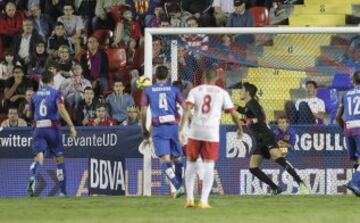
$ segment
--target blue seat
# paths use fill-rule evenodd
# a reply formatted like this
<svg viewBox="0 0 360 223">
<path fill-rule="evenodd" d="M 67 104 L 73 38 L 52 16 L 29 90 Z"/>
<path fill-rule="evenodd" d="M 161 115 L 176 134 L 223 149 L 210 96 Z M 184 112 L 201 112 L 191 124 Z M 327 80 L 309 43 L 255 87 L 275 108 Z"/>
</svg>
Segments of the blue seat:
<svg viewBox="0 0 360 223">
<path fill-rule="evenodd" d="M 333 78 L 331 87 L 337 89 L 339 91 L 343 91 L 351 89 L 353 87 L 351 77 L 352 76 L 346 73 L 336 73 Z"/>
<path fill-rule="evenodd" d="M 323 100 L 325 104 L 325 109 L 327 114 L 329 114 L 330 120 L 330 124 L 334 123 L 338 106 L 339 102 L 338 97 L 338 93 L 336 89 L 334 88 L 321 88 L 317 90 L 317 97 Z"/>
</svg>

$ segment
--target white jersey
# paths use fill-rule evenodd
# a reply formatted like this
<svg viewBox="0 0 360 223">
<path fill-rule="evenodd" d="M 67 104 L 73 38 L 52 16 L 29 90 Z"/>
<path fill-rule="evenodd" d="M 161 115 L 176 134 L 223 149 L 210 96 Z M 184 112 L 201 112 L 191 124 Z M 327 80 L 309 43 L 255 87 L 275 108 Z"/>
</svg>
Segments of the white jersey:
<svg viewBox="0 0 360 223">
<path fill-rule="evenodd" d="M 230 96 L 226 91 L 219 87 L 214 85 L 201 85 L 192 89 L 189 93 L 186 103 L 194 106 L 194 112 L 192 120 L 189 134 L 189 138 L 197 140 L 213 142 L 219 142 L 219 133 L 221 115 L 223 110 L 228 111 L 234 109 L 234 106 L 231 100 Z"/>
</svg>

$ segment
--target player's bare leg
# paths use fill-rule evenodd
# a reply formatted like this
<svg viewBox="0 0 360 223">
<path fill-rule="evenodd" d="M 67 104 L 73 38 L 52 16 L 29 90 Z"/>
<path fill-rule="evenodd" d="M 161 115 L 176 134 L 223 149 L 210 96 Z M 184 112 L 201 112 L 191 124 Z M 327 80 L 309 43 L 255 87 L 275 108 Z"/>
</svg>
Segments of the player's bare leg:
<svg viewBox="0 0 360 223">
<path fill-rule="evenodd" d="M 250 159 L 250 163 L 249 168 L 250 172 L 255 176 L 261 181 L 269 185 L 272 190 L 273 195 L 277 195 L 277 194 L 281 193 L 281 191 L 277 185 L 259 168 L 262 162 L 263 158 L 261 155 L 252 155 Z"/>
<path fill-rule="evenodd" d="M 44 159 L 44 154 L 41 152 L 35 156 L 34 161 L 31 165 L 30 168 L 30 176 L 27 188 L 27 192 L 30 197 L 35 196 L 35 190 L 36 180 L 35 182 L 37 172 L 40 166 L 43 165 Z"/>
<path fill-rule="evenodd" d="M 159 158 L 160 160 L 161 168 L 163 172 L 167 177 L 171 183 L 176 188 L 176 192 L 174 198 L 180 197 L 180 196 L 184 194 L 184 189 L 182 186 L 181 182 L 179 182 L 176 176 L 175 172 L 173 168 L 172 159 L 171 161 L 170 155 L 165 155 Z"/>
<path fill-rule="evenodd" d="M 196 158 L 194 158 L 188 157 L 187 160 L 185 172 L 185 180 L 186 192 L 187 200 L 185 206 L 186 208 L 190 208 L 195 206 L 194 201 L 194 186 L 196 177 L 197 167 Z"/>
<path fill-rule="evenodd" d="M 204 168 L 204 177 L 202 190 L 201 195 L 201 199 L 199 205 L 200 208 L 211 208 L 211 207 L 208 203 L 208 198 L 210 193 L 213 186 L 214 178 L 214 171 L 215 161 L 213 160 L 204 160 L 204 164 L 203 162 Z"/>
<path fill-rule="evenodd" d="M 298 184 L 299 186 L 299 190 L 300 194 L 309 194 L 309 192 L 306 186 L 300 177 L 297 173 L 295 169 L 292 165 L 286 158 L 282 156 L 281 150 L 276 148 L 277 149 L 271 149 L 270 152 L 271 158 L 277 163 L 285 169 L 294 179 Z"/>
</svg>

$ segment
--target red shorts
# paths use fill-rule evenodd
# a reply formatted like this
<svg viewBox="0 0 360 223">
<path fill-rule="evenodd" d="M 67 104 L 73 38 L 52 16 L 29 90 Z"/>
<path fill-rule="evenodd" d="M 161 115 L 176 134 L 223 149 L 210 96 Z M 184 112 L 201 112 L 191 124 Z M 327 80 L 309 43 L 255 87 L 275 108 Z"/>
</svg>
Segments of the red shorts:
<svg viewBox="0 0 360 223">
<path fill-rule="evenodd" d="M 205 160 L 217 160 L 219 156 L 219 142 L 215 142 L 203 141 L 189 138 L 186 147 L 186 156 L 191 158 L 193 159 L 197 159 L 201 154 L 201 157 Z"/>
</svg>

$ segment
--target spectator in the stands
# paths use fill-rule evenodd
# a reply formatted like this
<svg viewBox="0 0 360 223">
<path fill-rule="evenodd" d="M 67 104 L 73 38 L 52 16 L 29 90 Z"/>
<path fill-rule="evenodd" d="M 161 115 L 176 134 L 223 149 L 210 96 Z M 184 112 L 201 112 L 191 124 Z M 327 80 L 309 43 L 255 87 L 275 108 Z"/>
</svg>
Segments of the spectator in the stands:
<svg viewBox="0 0 360 223">
<path fill-rule="evenodd" d="M 11 77 L 13 76 L 13 70 L 16 64 L 17 65 L 21 65 L 21 64 L 15 57 L 14 51 L 11 49 L 6 49 L 4 52 L 3 59 L 0 64 L 0 80 L 6 80 Z"/>
<path fill-rule="evenodd" d="M 111 118 L 107 115 L 106 104 L 100 103 L 98 103 L 96 107 L 96 118 L 93 119 L 89 119 L 88 126 L 112 126 L 117 125 L 117 121 Z"/>
<path fill-rule="evenodd" d="M 10 106 L 8 110 L 8 119 L 5 120 L 1 123 L 1 127 L 26 127 L 28 126 L 26 121 L 20 118 L 19 119 L 18 111 L 17 107 L 13 106 Z"/>
<path fill-rule="evenodd" d="M 137 107 L 135 106 L 129 106 L 127 109 L 127 119 L 121 123 L 122 125 L 127 126 L 136 125 L 140 125 L 139 111 Z"/>
<path fill-rule="evenodd" d="M 31 20 L 26 18 L 23 22 L 23 28 L 22 26 L 23 31 L 15 36 L 14 37 L 12 41 L 12 48 L 17 55 L 21 62 L 26 65 L 30 63 L 30 57 L 31 53 L 35 51 L 36 45 L 40 40 L 42 40 L 41 36 L 33 29 L 33 24 Z"/>
<path fill-rule="evenodd" d="M 192 50 L 196 50 L 196 49 L 205 51 L 208 50 L 209 46 L 209 36 L 205 34 L 191 34 L 189 35 L 184 35 L 181 37 L 182 41 L 186 44 L 186 48 L 196 48 Z M 186 27 L 193 28 L 199 27 L 198 19 L 195 17 L 191 17 L 186 20 Z"/>
<path fill-rule="evenodd" d="M 70 2 L 66 2 L 63 8 L 63 11 L 64 15 L 59 17 L 58 17 L 57 21 L 63 23 L 65 28 L 66 34 L 68 37 L 75 38 L 79 38 L 82 30 L 84 29 L 84 25 L 82 20 L 80 16 L 78 16 L 74 15 L 75 9 L 74 11 L 74 7 Z"/>
<path fill-rule="evenodd" d="M 77 11 L 79 16 L 81 16 L 86 30 L 89 32 L 87 33 L 92 33 L 91 19 L 95 17 L 95 14 L 96 0 L 78 0 L 73 3 L 75 3 L 76 11 Z"/>
<path fill-rule="evenodd" d="M 170 18 L 170 26 L 173 27 L 185 27 L 186 25 L 186 20 L 191 17 L 192 17 L 192 14 L 186 11 L 182 11 L 180 6 L 177 2 L 170 4 L 167 8 L 167 17 Z"/>
<path fill-rule="evenodd" d="M 129 39 L 133 39 L 136 41 L 140 41 L 138 40 L 142 37 L 140 21 L 133 17 L 131 9 L 128 6 L 124 5 L 119 5 L 115 7 L 114 6 L 113 12 L 116 25 L 114 37 L 114 45 L 119 45 L 122 41 L 126 44 L 131 40 Z"/>
<path fill-rule="evenodd" d="M 19 10 L 17 10 L 16 6 L 17 5 L 10 1 L 6 4 L 5 8 L 5 12 L 4 15 L 0 17 L 0 33 L 2 41 L 4 46 L 10 46 L 11 44 L 12 39 L 17 33 L 21 32 L 24 18 L 24 13 Z"/>
<path fill-rule="evenodd" d="M 37 42 L 35 49 L 30 55 L 30 62 L 28 66 L 27 73 L 29 75 L 38 75 L 42 74 L 45 70 L 45 65 L 47 61 L 48 57 L 48 55 L 46 51 L 46 44 L 43 40 L 39 40 L 41 41 Z"/>
<path fill-rule="evenodd" d="M 162 39 L 159 37 L 154 36 L 153 39 L 153 44 L 152 42 L 153 48 L 153 64 L 157 65 L 162 64 L 169 63 L 170 60 L 169 57 L 170 56 L 165 53 L 165 47 L 162 42 Z"/>
<path fill-rule="evenodd" d="M 160 27 L 163 28 L 170 27 L 170 21 L 166 15 L 163 15 L 160 20 Z"/>
<path fill-rule="evenodd" d="M 68 46 L 64 45 L 63 45 L 59 47 L 57 56 L 55 59 L 57 60 L 59 72 L 66 78 L 71 76 L 72 75 L 71 71 L 73 64 L 72 57 L 69 50 Z"/>
<path fill-rule="evenodd" d="M 86 53 L 81 57 L 81 65 L 83 69 L 84 77 L 91 81 L 94 90 L 96 95 L 104 94 L 108 87 L 109 64 L 107 55 L 104 50 L 99 48 L 99 44 L 98 40 L 94 37 L 90 37 L 88 40 Z"/>
<path fill-rule="evenodd" d="M 254 25 L 254 18 L 252 14 L 247 10 L 246 11 L 246 6 L 247 0 L 234 0 L 234 7 L 235 9 L 228 19 L 226 25 L 228 27 L 253 27 Z M 235 37 L 235 41 L 245 47 L 246 45 L 254 43 L 254 36 L 250 34 L 242 34 L 240 35 L 236 35 Z"/>
<path fill-rule="evenodd" d="M 54 75 L 54 88 L 58 90 L 59 90 L 61 85 L 66 79 L 60 71 L 59 73 L 58 64 L 55 60 L 49 60 L 46 65 L 46 69 Z"/>
<path fill-rule="evenodd" d="M 87 86 L 84 90 L 84 99 L 79 103 L 76 114 L 76 119 L 75 121 L 76 125 L 80 126 L 84 126 L 88 125 L 90 119 L 95 119 L 96 117 L 96 101 L 94 97 L 94 92 L 92 88 Z"/>
<path fill-rule="evenodd" d="M 80 39 L 81 35 L 84 30 L 84 25 L 81 17 L 79 16 L 74 15 L 75 9 L 74 11 L 74 7 L 70 2 L 66 2 L 68 3 L 65 3 L 63 9 L 64 15 L 59 17 L 57 21 L 63 23 L 64 25 L 66 34 L 70 39 L 75 48 L 75 52 L 78 52 L 80 48 Z"/>
<path fill-rule="evenodd" d="M 324 101 L 316 96 L 318 86 L 316 82 L 311 80 L 306 82 L 306 94 L 307 94 L 306 98 L 298 99 L 295 104 L 292 102 L 287 102 L 285 106 L 286 113 L 289 120 L 291 124 L 322 124 L 325 116 L 325 105 Z"/>
<path fill-rule="evenodd" d="M 235 9 L 234 4 L 234 0 L 214 0 L 212 4 L 212 5 L 214 9 L 214 16 L 215 14 L 216 22 L 217 26 L 225 26 L 226 22 L 230 15 L 231 14 L 233 13 Z"/>
<path fill-rule="evenodd" d="M 23 118 L 23 119 L 29 123 L 32 121 L 30 117 L 29 119 L 26 114 L 27 114 L 28 111 L 30 111 L 30 105 L 33 92 L 33 90 L 32 88 L 28 88 L 25 93 L 25 100 L 20 103 L 19 106 L 19 110 L 18 108 L 19 113 L 19 117 Z"/>
<path fill-rule="evenodd" d="M 133 40 L 135 39 L 130 39 L 127 45 L 126 54 L 126 61 L 127 65 L 131 65 L 130 66 L 134 64 L 134 57 L 136 53 L 137 47 L 137 41 Z"/>
<path fill-rule="evenodd" d="M 188 81 L 192 81 L 193 77 L 198 70 L 198 63 L 194 56 L 188 53 L 186 49 L 183 47 L 178 47 L 178 59 L 179 79 Z"/>
<path fill-rule="evenodd" d="M 6 83 L 4 91 L 5 97 L 8 106 L 9 105 L 13 105 L 17 107 L 18 107 L 21 102 L 25 100 L 25 94 L 27 89 L 32 88 L 35 90 L 39 89 L 38 88 L 38 83 L 34 81 L 33 81 L 26 76 L 24 76 L 23 66 L 16 65 L 13 70 L 13 77 L 9 78 Z"/>
<path fill-rule="evenodd" d="M 48 40 L 48 49 L 47 51 L 50 55 L 55 56 L 56 56 L 58 52 L 57 52 L 60 46 L 64 45 L 68 46 L 69 49 L 71 54 L 74 53 L 74 52 L 71 41 L 70 40 L 66 35 L 64 24 L 60 23 L 62 22 L 57 22 L 55 25 L 54 30 L 54 34 L 49 37 Z"/>
<path fill-rule="evenodd" d="M 53 28 L 54 23 L 51 17 L 46 14 L 43 14 L 41 10 L 40 5 L 36 4 L 35 4 L 31 6 L 31 16 L 30 18 L 33 22 L 34 28 L 40 36 L 42 36 L 44 39 L 49 37 Z"/>
<path fill-rule="evenodd" d="M 163 4 L 159 3 L 156 6 L 152 15 L 147 15 L 145 18 L 145 23 L 146 27 L 160 27 L 160 21 L 163 14 L 164 16 L 164 13 Z"/>
<path fill-rule="evenodd" d="M 199 22 L 198 22 L 200 27 L 216 27 L 216 20 L 213 14 L 212 4 L 212 0 L 182 0 L 182 4 L 181 5 L 183 10 L 188 12 L 192 14 Z"/>
<path fill-rule="evenodd" d="M 109 111 L 109 115 L 119 123 L 121 123 L 127 119 L 127 109 L 129 106 L 133 106 L 135 104 L 134 101 L 133 97 L 127 93 L 124 92 L 125 87 L 121 81 L 115 81 L 114 86 L 114 93 L 113 93 L 106 98 L 106 101 L 108 105 Z"/>
<path fill-rule="evenodd" d="M 45 2 L 44 13 L 51 17 L 53 21 L 56 21 L 58 17 L 60 17 L 63 13 L 63 7 L 66 1 L 67 0 L 46 0 Z"/>
<path fill-rule="evenodd" d="M 295 144 L 296 137 L 294 129 L 289 126 L 289 124 L 288 120 L 286 116 L 279 116 L 277 120 L 277 124 L 273 130 L 274 133 L 278 144 L 283 155 L 284 157 L 288 152 L 288 150 L 291 150 Z"/>
<path fill-rule="evenodd" d="M 93 24 L 93 31 L 100 29 L 108 29 L 113 30 L 115 26 L 115 23 L 113 17 L 111 13 L 112 8 L 118 4 L 125 4 L 126 0 L 97 0 L 96 2 L 95 13 L 96 17 L 94 17 L 92 22 Z"/>
<path fill-rule="evenodd" d="M 342 62 L 349 66 L 359 68 L 360 64 L 360 35 L 358 35 L 351 39 L 351 42 L 345 54 Z"/>
<path fill-rule="evenodd" d="M 290 2 L 283 0 L 274 0 L 273 3 L 273 4 L 269 12 L 270 22 L 271 25 L 288 25 L 288 19 L 289 17 L 292 13 L 294 8 L 292 4 Z"/>
<path fill-rule="evenodd" d="M 72 76 L 68 78 L 61 84 L 60 89 L 60 90 L 62 94 L 65 99 L 66 104 L 72 108 L 76 109 L 80 102 L 81 101 L 83 100 L 84 96 L 84 91 L 86 87 L 91 87 L 91 82 L 83 77 L 82 71 L 83 72 L 82 68 L 80 64 L 75 64 L 72 69 Z"/>
</svg>

